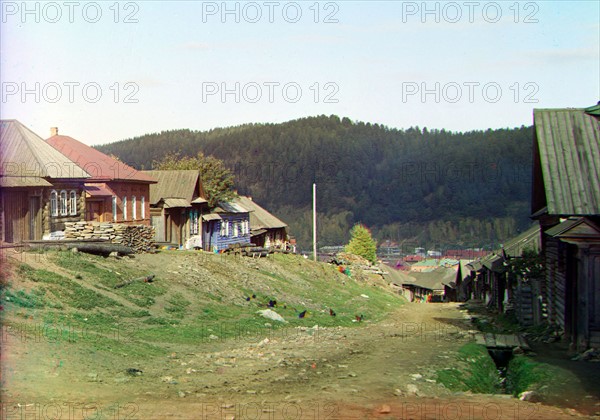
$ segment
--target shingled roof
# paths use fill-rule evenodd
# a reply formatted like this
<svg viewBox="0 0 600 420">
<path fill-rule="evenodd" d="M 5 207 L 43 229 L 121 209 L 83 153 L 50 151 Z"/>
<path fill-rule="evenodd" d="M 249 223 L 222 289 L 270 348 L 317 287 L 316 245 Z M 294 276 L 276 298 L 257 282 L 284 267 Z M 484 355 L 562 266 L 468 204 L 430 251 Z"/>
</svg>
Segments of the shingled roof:
<svg viewBox="0 0 600 420">
<path fill-rule="evenodd" d="M 597 115 L 584 109 L 536 109 L 534 113 L 534 125 L 535 135 L 533 177 L 534 185 L 532 204 L 532 212 L 534 216 L 544 214 L 566 216 L 575 215 L 579 216 L 600 214 L 600 122 Z"/>
<path fill-rule="evenodd" d="M 83 179 L 90 178 L 89 174 L 66 156 L 48 144 L 38 135 L 16 120 L 0 120 L 0 187 L 16 187 L 47 186 L 51 185 L 47 180 L 54 179 Z"/>
<path fill-rule="evenodd" d="M 46 142 L 69 158 L 74 161 L 82 168 L 91 174 L 91 178 L 87 181 L 91 182 L 98 181 L 130 181 L 142 183 L 156 183 L 155 179 L 91 147 L 86 145 L 71 137 L 62 135 L 54 135 L 46 140 Z"/>
</svg>

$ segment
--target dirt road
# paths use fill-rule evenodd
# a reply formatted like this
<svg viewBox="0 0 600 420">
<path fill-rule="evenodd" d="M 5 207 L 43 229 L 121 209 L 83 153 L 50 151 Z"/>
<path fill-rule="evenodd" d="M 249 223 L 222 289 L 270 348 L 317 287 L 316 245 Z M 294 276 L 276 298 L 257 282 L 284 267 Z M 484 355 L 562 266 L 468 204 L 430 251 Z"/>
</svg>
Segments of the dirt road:
<svg viewBox="0 0 600 420">
<path fill-rule="evenodd" d="M 173 347 L 169 356 L 131 362 L 131 358 L 124 358 L 123 363 L 62 343 L 24 341 L 9 332 L 4 338 L 3 367 L 3 418 L 50 418 L 162 419 L 167 418 L 198 419 L 474 419 L 562 419 L 578 415 L 573 411 L 520 401 L 507 396 L 454 394 L 435 382 L 435 371 L 450 365 L 460 346 L 471 340 L 470 324 L 456 304 L 405 304 L 383 322 L 371 323 L 366 319 L 359 328 L 299 328 L 284 330 L 265 329 L 226 340 L 210 337 L 192 348 Z M 124 373 L 127 368 L 141 370 Z"/>
</svg>

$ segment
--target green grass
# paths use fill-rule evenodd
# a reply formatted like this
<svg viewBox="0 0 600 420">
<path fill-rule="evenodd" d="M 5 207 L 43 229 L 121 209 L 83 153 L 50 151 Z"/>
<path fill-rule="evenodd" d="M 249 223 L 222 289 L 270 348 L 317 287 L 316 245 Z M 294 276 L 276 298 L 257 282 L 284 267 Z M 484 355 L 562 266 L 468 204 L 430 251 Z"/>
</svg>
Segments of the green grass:
<svg viewBox="0 0 600 420">
<path fill-rule="evenodd" d="M 509 363 L 507 375 L 507 390 L 516 397 L 522 392 L 538 388 L 544 384 L 550 382 L 553 376 L 551 372 L 551 367 L 546 364 L 536 362 L 525 356 L 519 355 L 513 358 Z"/>
<path fill-rule="evenodd" d="M 454 391 L 470 391 L 474 393 L 486 393 L 490 394 L 497 393 L 500 389 L 500 378 L 493 360 L 489 354 L 485 346 L 472 343 L 467 343 L 459 349 L 456 363 L 456 367 L 439 370 L 437 372 L 437 381 L 442 384 L 447 388 Z"/>
</svg>

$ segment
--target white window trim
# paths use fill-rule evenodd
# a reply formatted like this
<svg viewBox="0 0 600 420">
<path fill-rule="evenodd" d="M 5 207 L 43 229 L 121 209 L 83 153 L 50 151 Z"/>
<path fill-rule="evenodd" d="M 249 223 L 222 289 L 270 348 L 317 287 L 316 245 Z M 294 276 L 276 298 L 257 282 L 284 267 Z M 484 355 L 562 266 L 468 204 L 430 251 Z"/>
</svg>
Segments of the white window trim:
<svg viewBox="0 0 600 420">
<path fill-rule="evenodd" d="M 136 220 L 137 218 L 137 209 L 136 207 L 137 203 L 136 196 L 132 196 L 131 198 L 132 208 L 132 220 Z"/>
<path fill-rule="evenodd" d="M 128 214 L 127 213 L 127 198 L 125 195 L 122 199 L 123 215 L 123 221 L 126 221 L 127 219 Z"/>
<path fill-rule="evenodd" d="M 117 198 L 116 196 L 112 196 L 112 205 L 113 221 L 116 222 L 117 222 Z"/>
<path fill-rule="evenodd" d="M 144 219 L 145 219 L 145 197 L 143 196 L 141 196 L 141 218 Z"/>
<path fill-rule="evenodd" d="M 50 213 L 52 217 L 57 217 L 59 212 L 58 211 L 58 194 L 56 190 L 52 190 L 50 194 Z"/>
<path fill-rule="evenodd" d="M 60 192 L 59 207 L 59 214 L 62 216 L 67 216 L 68 214 L 67 190 L 61 190 Z"/>
<path fill-rule="evenodd" d="M 75 190 L 71 190 L 69 194 L 69 215 L 73 216 L 77 215 L 77 194 Z"/>
</svg>

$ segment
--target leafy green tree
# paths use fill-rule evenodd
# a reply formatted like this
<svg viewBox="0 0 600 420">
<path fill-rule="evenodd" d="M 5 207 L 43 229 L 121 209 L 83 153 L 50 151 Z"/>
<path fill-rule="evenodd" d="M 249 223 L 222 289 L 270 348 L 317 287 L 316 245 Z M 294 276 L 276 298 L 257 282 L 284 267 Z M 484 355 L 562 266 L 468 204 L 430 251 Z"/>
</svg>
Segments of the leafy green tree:
<svg viewBox="0 0 600 420">
<path fill-rule="evenodd" d="M 176 153 L 167 154 L 162 160 L 153 162 L 154 169 L 161 170 L 197 170 L 199 171 L 203 189 L 210 207 L 214 207 L 221 201 L 228 201 L 235 198 L 236 194 L 233 190 L 234 182 L 234 177 L 231 171 L 225 167 L 223 161 L 212 156 L 206 156 L 201 151 L 195 157 L 185 156 L 181 157 Z"/>
<path fill-rule="evenodd" d="M 361 224 L 356 224 L 352 229 L 350 242 L 346 245 L 345 250 L 346 252 L 360 256 L 374 264 L 377 262 L 376 249 L 376 243 L 372 237 L 370 232 L 366 227 Z"/>
</svg>

